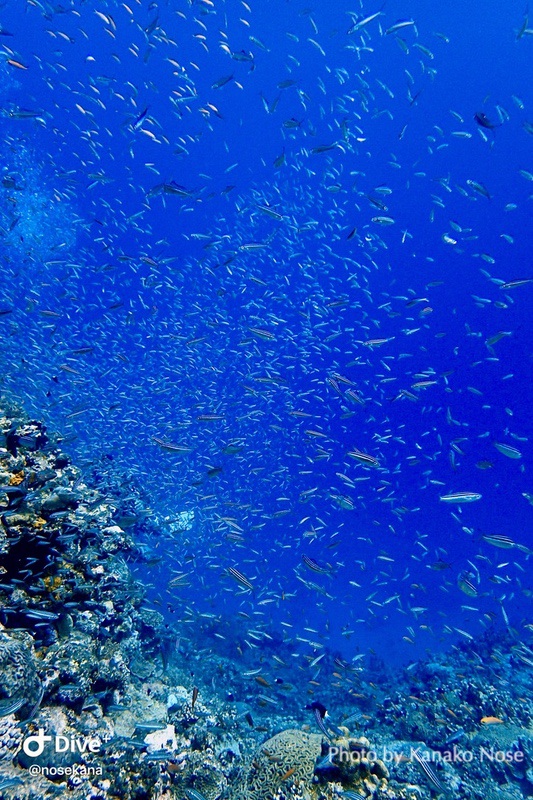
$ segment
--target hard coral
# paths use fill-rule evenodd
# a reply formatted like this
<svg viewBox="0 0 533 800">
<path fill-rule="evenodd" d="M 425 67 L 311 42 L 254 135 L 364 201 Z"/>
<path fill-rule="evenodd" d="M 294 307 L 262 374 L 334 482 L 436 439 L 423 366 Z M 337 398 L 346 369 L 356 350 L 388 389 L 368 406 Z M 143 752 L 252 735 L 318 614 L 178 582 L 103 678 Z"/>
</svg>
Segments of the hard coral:
<svg viewBox="0 0 533 800">
<path fill-rule="evenodd" d="M 28 701 L 21 709 L 22 716 L 36 703 L 41 692 L 41 686 L 36 669 L 35 661 L 28 635 L 14 633 L 10 635 L 1 631 L 0 636 L 0 699 L 12 699 L 23 698 Z"/>
<path fill-rule="evenodd" d="M 243 780 L 240 797 L 249 800 L 270 800 L 284 781 L 296 782 L 300 781 L 311 787 L 316 759 L 321 753 L 322 736 L 318 734 L 308 734 L 302 731 L 290 729 L 279 733 L 267 741 L 255 751 Z"/>
</svg>

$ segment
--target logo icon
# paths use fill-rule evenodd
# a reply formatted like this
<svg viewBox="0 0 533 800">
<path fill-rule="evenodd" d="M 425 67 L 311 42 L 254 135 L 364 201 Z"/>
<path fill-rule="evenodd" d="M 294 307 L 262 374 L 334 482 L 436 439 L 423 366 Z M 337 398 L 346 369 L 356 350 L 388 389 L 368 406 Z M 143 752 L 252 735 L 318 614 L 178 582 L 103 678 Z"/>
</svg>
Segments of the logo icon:
<svg viewBox="0 0 533 800">
<path fill-rule="evenodd" d="M 52 741 L 52 736 L 45 734 L 44 728 L 39 728 L 37 734 L 30 735 L 25 737 L 23 743 L 23 749 L 25 754 L 29 757 L 34 758 L 40 756 L 44 750 L 45 743 Z"/>
</svg>

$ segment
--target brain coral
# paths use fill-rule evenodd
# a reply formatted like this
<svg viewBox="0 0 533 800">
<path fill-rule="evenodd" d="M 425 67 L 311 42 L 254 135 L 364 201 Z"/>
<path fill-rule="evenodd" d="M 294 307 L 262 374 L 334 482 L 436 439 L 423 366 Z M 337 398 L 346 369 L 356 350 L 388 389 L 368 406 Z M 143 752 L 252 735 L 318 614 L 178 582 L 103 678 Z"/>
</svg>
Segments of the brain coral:
<svg viewBox="0 0 533 800">
<path fill-rule="evenodd" d="M 20 710 L 21 715 L 35 704 L 40 692 L 40 684 L 37 674 L 34 659 L 28 639 L 28 643 L 22 639 L 15 638 L 15 634 L 9 635 L 0 630 L 0 700 L 24 698 L 28 702 Z"/>
<path fill-rule="evenodd" d="M 13 760 L 18 751 L 22 742 L 22 731 L 18 726 L 14 714 L 0 719 L 0 762 L 7 760 Z"/>
<path fill-rule="evenodd" d="M 322 736 L 318 734 L 308 734 L 302 731 L 289 729 L 281 732 L 262 744 L 254 753 L 247 771 L 245 775 L 241 789 L 241 796 L 247 800 L 269 800 L 273 797 L 284 780 L 291 781 L 302 781 L 310 786 L 313 776 L 315 762 L 321 751 Z"/>
</svg>

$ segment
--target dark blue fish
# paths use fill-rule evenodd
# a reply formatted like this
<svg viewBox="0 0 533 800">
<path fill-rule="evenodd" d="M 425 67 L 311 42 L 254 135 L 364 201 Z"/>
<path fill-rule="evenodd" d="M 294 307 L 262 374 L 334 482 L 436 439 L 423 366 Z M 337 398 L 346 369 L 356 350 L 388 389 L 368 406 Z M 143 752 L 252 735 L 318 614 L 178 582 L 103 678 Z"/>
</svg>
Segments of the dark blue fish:
<svg viewBox="0 0 533 800">
<path fill-rule="evenodd" d="M 465 736 L 465 730 L 461 728 L 451 734 L 445 739 L 444 744 L 449 745 L 454 743 L 458 741 Z"/>
<path fill-rule="evenodd" d="M 336 767 L 336 766 L 333 760 L 334 756 L 333 751 L 332 753 L 333 748 L 330 748 L 327 754 L 318 761 L 315 766 L 315 772 L 323 771 L 331 769 Z"/>
<path fill-rule="evenodd" d="M 491 122 L 487 116 L 482 112 L 477 112 L 474 114 L 474 118 L 478 125 L 484 128 L 491 130 L 501 125 L 501 123 L 495 123 Z"/>
</svg>

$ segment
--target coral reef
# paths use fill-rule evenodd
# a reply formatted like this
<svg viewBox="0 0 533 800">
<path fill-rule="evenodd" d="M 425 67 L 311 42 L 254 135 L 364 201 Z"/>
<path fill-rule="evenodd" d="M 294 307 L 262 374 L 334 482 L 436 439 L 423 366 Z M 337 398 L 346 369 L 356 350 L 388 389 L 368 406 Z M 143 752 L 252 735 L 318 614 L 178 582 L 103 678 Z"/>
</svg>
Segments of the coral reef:
<svg viewBox="0 0 533 800">
<path fill-rule="evenodd" d="M 457 800 L 497 798 L 517 800 L 533 787 L 533 742 L 529 693 L 530 650 L 514 638 L 485 636 L 469 648 L 470 662 L 460 650 L 411 665 L 401 675 L 389 676 L 378 661 L 370 659 L 364 676 L 333 653 L 324 652 L 320 669 L 337 675 L 336 681 L 308 684 L 290 666 L 290 646 L 273 632 L 257 652 L 245 653 L 238 621 L 185 609 L 179 624 L 186 629 L 183 639 L 145 599 L 145 589 L 133 576 L 128 560 L 143 554 L 134 533 L 158 534 L 128 485 L 126 502 L 120 500 L 120 480 L 110 473 L 91 485 L 40 423 L 12 408 L 0 413 L 0 797 L 10 800 L 263 800 L 361 798 L 372 800 L 429 800 L 432 794 L 452 791 Z M 315 723 L 304 698 L 317 695 L 331 709 L 337 724 L 313 733 Z M 470 762 L 441 758 L 454 745 L 473 754 Z M 439 756 L 431 774 L 425 769 L 413 751 Z M 39 752 L 28 750 L 27 741 L 37 743 L 45 736 Z M 509 757 L 483 758 L 480 753 L 492 750 Z M 480 669 L 482 661 L 491 662 L 490 675 Z M 264 664 L 272 663 L 271 676 Z"/>
</svg>

